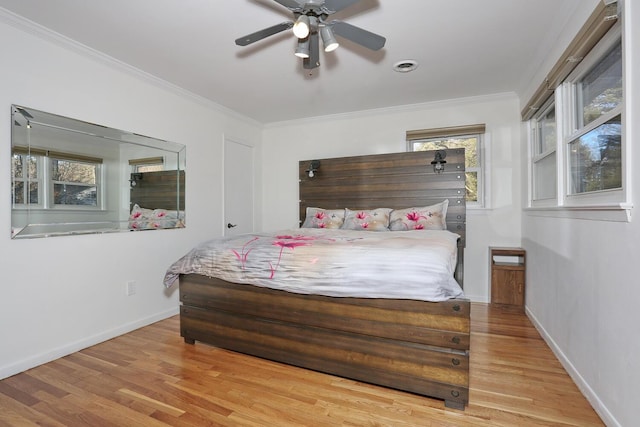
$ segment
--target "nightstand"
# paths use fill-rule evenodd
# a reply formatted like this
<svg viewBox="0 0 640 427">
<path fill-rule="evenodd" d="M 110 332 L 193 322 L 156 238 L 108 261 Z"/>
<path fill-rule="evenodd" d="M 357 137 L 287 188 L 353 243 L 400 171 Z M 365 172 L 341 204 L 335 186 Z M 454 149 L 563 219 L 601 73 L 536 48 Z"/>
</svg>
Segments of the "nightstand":
<svg viewBox="0 0 640 427">
<path fill-rule="evenodd" d="M 489 247 L 490 274 L 491 290 L 491 303 L 524 306 L 526 266 L 526 252 L 523 248 L 503 247 Z"/>
</svg>

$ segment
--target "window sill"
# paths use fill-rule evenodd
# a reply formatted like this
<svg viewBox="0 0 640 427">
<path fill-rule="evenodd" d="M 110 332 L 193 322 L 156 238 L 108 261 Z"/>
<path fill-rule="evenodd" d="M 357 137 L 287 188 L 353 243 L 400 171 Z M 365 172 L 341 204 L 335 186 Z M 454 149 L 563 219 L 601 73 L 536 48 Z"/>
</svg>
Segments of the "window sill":
<svg viewBox="0 0 640 427">
<path fill-rule="evenodd" d="M 631 204 L 620 205 L 593 206 L 589 207 L 533 207 L 525 208 L 524 211 L 527 215 L 547 217 L 566 218 L 586 220 L 622 222 L 631 222 L 631 211 L 633 207 Z"/>
<path fill-rule="evenodd" d="M 68 207 L 42 208 L 44 207 L 32 207 L 26 208 L 13 206 L 12 210 L 20 212 L 54 212 L 77 213 L 102 213 L 109 212 L 108 210 L 99 208 L 80 205 L 74 208 Z"/>
</svg>

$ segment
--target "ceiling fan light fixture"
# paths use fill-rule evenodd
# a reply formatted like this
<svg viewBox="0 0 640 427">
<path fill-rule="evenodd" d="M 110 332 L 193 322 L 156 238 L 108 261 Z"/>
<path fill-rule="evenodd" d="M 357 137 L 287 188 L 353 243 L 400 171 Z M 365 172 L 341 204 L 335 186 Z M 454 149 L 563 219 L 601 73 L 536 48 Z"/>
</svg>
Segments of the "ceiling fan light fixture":
<svg viewBox="0 0 640 427">
<path fill-rule="evenodd" d="M 324 47 L 325 52 L 331 52 L 335 50 L 340 46 L 336 39 L 331 28 L 327 26 L 323 26 L 320 30 L 320 33 L 323 41 Z"/>
<path fill-rule="evenodd" d="M 309 58 L 310 54 L 310 42 L 308 36 L 307 38 L 299 40 L 295 51 L 295 56 L 296 56 L 303 59 Z"/>
<path fill-rule="evenodd" d="M 290 20 L 259 30 L 236 39 L 235 44 L 239 46 L 246 46 L 291 29 L 298 42 L 309 40 L 308 52 L 304 43 L 299 43 L 295 49 L 295 55 L 304 59 L 302 63 L 304 70 L 311 70 L 320 66 L 320 38 L 325 52 L 331 52 L 339 47 L 336 36 L 347 40 L 372 51 L 378 51 L 385 46 L 386 38 L 351 24 L 338 20 L 328 20 L 329 16 L 356 3 L 361 0 L 272 0 L 290 10 L 292 16 Z"/>
<path fill-rule="evenodd" d="M 303 39 L 309 36 L 310 30 L 310 26 L 309 17 L 306 15 L 300 15 L 297 20 L 293 26 L 293 31 L 294 35 L 300 39 Z"/>
</svg>

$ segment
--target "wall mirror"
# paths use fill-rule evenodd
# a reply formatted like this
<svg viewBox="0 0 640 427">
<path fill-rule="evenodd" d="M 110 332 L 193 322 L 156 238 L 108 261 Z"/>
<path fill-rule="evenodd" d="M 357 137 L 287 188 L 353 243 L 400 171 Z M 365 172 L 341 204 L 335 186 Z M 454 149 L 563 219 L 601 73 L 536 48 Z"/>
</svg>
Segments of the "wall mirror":
<svg viewBox="0 0 640 427">
<path fill-rule="evenodd" d="M 17 105 L 11 105 L 11 177 L 12 197 L 11 236 L 15 239 L 80 234 L 181 228 L 185 226 L 185 205 L 184 201 L 186 150 L 184 145 L 85 122 Z"/>
</svg>

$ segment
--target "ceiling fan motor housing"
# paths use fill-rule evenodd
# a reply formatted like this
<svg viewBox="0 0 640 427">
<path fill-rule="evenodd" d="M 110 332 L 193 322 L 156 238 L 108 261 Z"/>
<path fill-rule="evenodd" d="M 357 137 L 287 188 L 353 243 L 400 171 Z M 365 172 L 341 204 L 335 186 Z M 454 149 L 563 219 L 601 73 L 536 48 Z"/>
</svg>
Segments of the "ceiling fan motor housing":
<svg viewBox="0 0 640 427">
<path fill-rule="evenodd" d="M 361 0 L 273 0 L 291 11 L 295 18 L 295 22 L 288 21 L 266 28 L 236 39 L 236 45 L 245 46 L 294 27 L 294 33 L 298 38 L 298 47 L 295 54 L 303 59 L 303 65 L 305 69 L 312 69 L 319 66 L 318 53 L 319 38 L 321 33 L 326 52 L 332 51 L 339 45 L 333 34 L 337 35 L 371 50 L 380 50 L 387 40 L 381 36 L 339 20 L 325 22 L 329 16 L 356 3 Z M 299 22 L 301 17 L 310 18 L 301 20 L 305 22 Z"/>
</svg>

